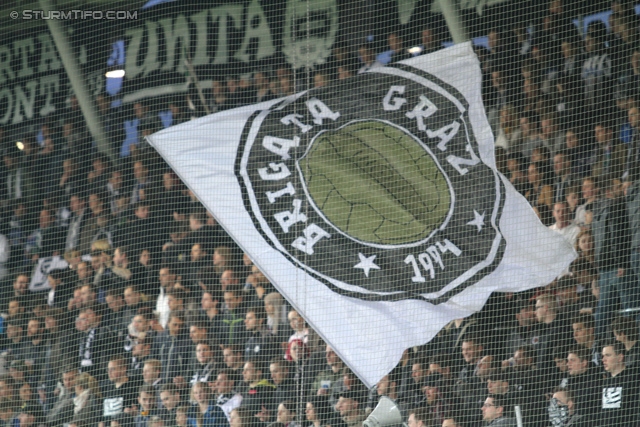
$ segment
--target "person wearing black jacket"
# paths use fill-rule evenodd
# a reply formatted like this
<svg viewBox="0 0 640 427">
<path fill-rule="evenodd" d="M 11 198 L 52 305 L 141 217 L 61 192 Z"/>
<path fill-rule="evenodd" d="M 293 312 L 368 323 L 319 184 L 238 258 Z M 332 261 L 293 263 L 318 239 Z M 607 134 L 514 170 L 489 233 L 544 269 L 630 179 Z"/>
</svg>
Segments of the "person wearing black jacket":
<svg viewBox="0 0 640 427">
<path fill-rule="evenodd" d="M 188 373 L 189 363 L 191 359 L 189 351 L 191 347 L 191 341 L 190 341 L 184 325 L 184 314 L 180 312 L 172 312 L 169 318 L 167 330 L 158 335 L 156 343 L 154 345 L 158 357 L 162 363 L 162 379 L 167 383 L 171 382 L 174 377 L 180 376 L 185 377 Z"/>
<path fill-rule="evenodd" d="M 607 374 L 602 383 L 602 389 L 601 410 L 599 421 L 596 425 L 602 427 L 615 425 L 626 426 L 637 425 L 637 409 L 640 402 L 639 388 L 637 382 L 637 371 L 625 367 L 624 356 L 624 344 L 617 342 L 604 346 L 602 350 L 602 356 L 603 366 Z"/>
<path fill-rule="evenodd" d="M 103 397 L 103 421 L 107 422 L 124 412 L 126 408 L 130 408 L 136 404 L 140 383 L 131 380 L 127 375 L 127 363 L 121 356 L 115 356 L 108 361 L 108 381 L 104 381 L 101 386 Z"/>
<path fill-rule="evenodd" d="M 613 179 L 607 179 L 603 186 L 605 197 L 596 203 L 593 213 L 592 229 L 594 241 L 595 261 L 599 276 L 598 283 L 600 290 L 600 297 L 595 314 L 596 328 L 596 338 L 601 342 L 608 342 L 612 338 L 607 330 L 612 320 L 617 298 L 618 296 L 624 309 L 637 307 L 637 289 L 631 287 L 628 278 L 630 274 L 631 237 L 627 212 L 624 200 L 615 194 L 614 183 Z"/>
<path fill-rule="evenodd" d="M 245 327 L 245 333 L 247 338 L 244 344 L 245 351 L 244 352 L 245 361 L 259 359 L 264 360 L 268 360 L 275 356 L 277 351 L 277 347 L 274 342 L 273 337 L 266 328 L 266 312 L 262 306 L 256 306 L 248 308 L 244 320 Z"/>
<path fill-rule="evenodd" d="M 280 357 L 274 357 L 270 362 L 269 369 L 271 378 L 273 383 L 276 387 L 274 393 L 273 399 L 274 403 L 272 407 L 273 410 L 277 410 L 278 404 L 284 401 L 296 401 L 296 384 L 291 375 L 290 363 Z"/>
<path fill-rule="evenodd" d="M 565 388 L 570 388 L 573 392 L 576 404 L 580 409 L 581 413 L 592 418 L 599 418 L 602 395 L 602 371 L 591 362 L 591 354 L 590 350 L 582 347 L 576 347 L 568 351 L 567 363 L 569 375 L 565 384 L 559 384 Z"/>
<path fill-rule="evenodd" d="M 80 333 L 77 347 L 77 351 L 80 371 L 89 373 L 90 375 L 99 380 L 105 379 L 107 371 L 107 363 L 110 357 L 110 353 L 115 347 L 114 337 L 109 329 L 101 325 L 101 314 L 96 306 L 90 306 L 82 309 L 76 321 L 76 328 Z"/>
<path fill-rule="evenodd" d="M 189 379 L 190 385 L 192 386 L 197 382 L 212 382 L 219 366 L 214 357 L 212 346 L 207 342 L 202 341 L 196 344 L 195 349 L 195 359 L 192 364 L 191 375 Z"/>
</svg>

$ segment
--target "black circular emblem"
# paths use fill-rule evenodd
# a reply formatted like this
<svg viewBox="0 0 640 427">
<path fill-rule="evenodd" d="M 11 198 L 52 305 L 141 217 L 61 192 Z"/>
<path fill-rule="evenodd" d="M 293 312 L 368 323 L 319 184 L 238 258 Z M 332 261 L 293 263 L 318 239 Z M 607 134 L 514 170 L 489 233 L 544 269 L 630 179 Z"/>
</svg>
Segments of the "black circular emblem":
<svg viewBox="0 0 640 427">
<path fill-rule="evenodd" d="M 504 197 L 503 184 L 496 172 L 482 161 L 469 121 L 467 101 L 456 89 L 433 76 L 411 67 L 398 64 L 361 75 L 346 84 L 315 90 L 290 98 L 252 116 L 245 127 L 236 165 L 246 207 L 267 243 L 290 259 L 292 263 L 336 292 L 353 297 L 370 300 L 425 299 L 434 303 L 442 302 L 491 273 L 503 258 L 504 242 L 498 228 Z"/>
</svg>

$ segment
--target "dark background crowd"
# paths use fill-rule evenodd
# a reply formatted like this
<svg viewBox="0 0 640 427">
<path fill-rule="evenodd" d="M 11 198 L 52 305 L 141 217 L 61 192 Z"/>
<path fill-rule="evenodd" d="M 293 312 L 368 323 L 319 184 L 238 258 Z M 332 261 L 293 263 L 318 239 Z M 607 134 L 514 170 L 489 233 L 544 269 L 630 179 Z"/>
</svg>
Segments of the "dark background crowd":
<svg viewBox="0 0 640 427">
<path fill-rule="evenodd" d="M 210 87 L 192 89 L 187 95 L 133 103 L 129 117 L 114 112 L 107 94 L 95 99 L 116 158 L 98 152 L 86 130 L 74 96 L 64 115 L 48 118 L 37 131 L 14 143 L 0 130 L 3 158 L 0 174 L 0 278 L 3 282 L 0 298 L 0 422 L 9 427 L 44 425 L 167 427 L 359 426 L 383 395 L 395 400 L 409 427 L 513 425 L 519 417 L 527 427 L 637 425 L 640 394 L 637 310 L 640 306 L 640 25 L 632 1 L 613 0 L 607 24 L 594 20 L 582 33 L 560 0 L 552 0 L 536 23 L 497 27 L 488 31 L 488 48 L 475 47 L 483 73 L 483 99 L 495 139 L 498 168 L 530 203 L 542 222 L 574 245 L 579 256 L 564 275 L 545 287 L 518 294 L 494 293 L 481 313 L 449 323 L 431 343 L 406 351 L 400 364 L 369 391 L 287 302 L 143 138 L 163 128 L 211 113 L 289 95 L 310 86 L 343 85 L 348 91 L 349 79 L 372 68 L 438 50 L 446 37 L 440 25 L 428 25 L 412 35 L 390 32 L 384 42 L 365 40 L 360 45 L 336 47 L 326 65 L 301 76 L 284 63 L 214 75 Z M 35 274 L 45 268 L 50 290 L 33 292 L 29 286 Z M 408 50 L 416 38 L 420 48 Z"/>
</svg>

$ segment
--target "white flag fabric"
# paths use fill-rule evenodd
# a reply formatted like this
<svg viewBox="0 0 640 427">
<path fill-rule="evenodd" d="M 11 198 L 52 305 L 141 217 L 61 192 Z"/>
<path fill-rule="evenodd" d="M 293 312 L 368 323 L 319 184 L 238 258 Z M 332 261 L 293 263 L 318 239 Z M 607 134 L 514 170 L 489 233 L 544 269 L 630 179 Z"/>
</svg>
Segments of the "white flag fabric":
<svg viewBox="0 0 640 427">
<path fill-rule="evenodd" d="M 29 290 L 32 292 L 46 291 L 51 289 L 48 279 L 48 275 L 52 270 L 59 269 L 64 269 L 68 267 L 68 264 L 66 260 L 60 256 L 53 256 L 51 257 L 47 257 L 39 258 L 37 265 L 34 268 L 31 276 L 31 280 L 29 286 Z"/>
<path fill-rule="evenodd" d="M 150 142 L 279 291 L 366 384 L 372 386 L 398 363 L 404 349 L 429 342 L 447 322 L 479 311 L 493 291 L 517 292 L 548 284 L 576 258 L 573 248 L 559 235 L 542 226 L 527 202 L 495 168 L 493 138 L 481 99 L 481 70 L 469 43 L 366 72 L 339 85 L 316 89 L 278 100 L 230 110 L 169 128 L 148 137 Z"/>
</svg>

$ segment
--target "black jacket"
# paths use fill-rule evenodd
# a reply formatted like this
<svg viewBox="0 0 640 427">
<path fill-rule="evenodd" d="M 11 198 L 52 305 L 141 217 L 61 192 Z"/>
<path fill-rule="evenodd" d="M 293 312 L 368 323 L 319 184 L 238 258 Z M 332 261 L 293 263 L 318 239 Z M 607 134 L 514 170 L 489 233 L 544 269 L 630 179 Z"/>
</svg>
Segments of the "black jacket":
<svg viewBox="0 0 640 427">
<path fill-rule="evenodd" d="M 626 206 L 623 199 L 602 199 L 596 203 L 594 208 L 592 228 L 595 248 L 595 257 L 596 267 L 601 271 L 612 270 L 620 268 L 628 269 L 630 265 L 630 254 L 631 236 Z"/>
</svg>

